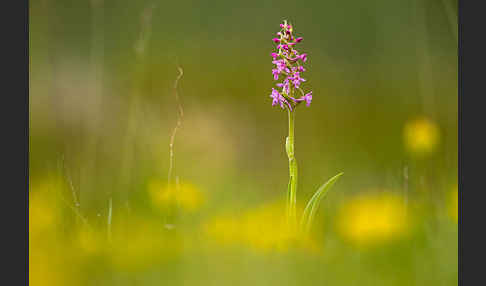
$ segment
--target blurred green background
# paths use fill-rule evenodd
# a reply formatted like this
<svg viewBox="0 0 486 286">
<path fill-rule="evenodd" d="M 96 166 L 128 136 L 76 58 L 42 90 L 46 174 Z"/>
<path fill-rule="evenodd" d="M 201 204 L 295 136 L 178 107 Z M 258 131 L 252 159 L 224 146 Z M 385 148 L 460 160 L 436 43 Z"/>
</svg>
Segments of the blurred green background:
<svg viewBox="0 0 486 286">
<path fill-rule="evenodd" d="M 240 1 L 220 1 L 30 0 L 30 107 L 29 278 L 33 285 L 457 285 L 457 277 L 457 1 L 446 0 Z M 293 23 L 296 34 L 305 38 L 299 50 L 308 54 L 305 86 L 314 96 L 311 107 L 299 106 L 296 116 L 296 155 L 299 165 L 298 203 L 305 204 L 322 182 L 341 171 L 345 173 L 321 205 L 311 237 L 297 246 L 280 226 L 288 180 L 288 163 L 284 147 L 287 130 L 287 113 L 271 105 L 270 91 L 274 85 L 270 55 L 275 45 L 271 41 L 284 18 Z M 177 193 L 167 186 L 170 135 L 177 122 L 178 106 L 173 88 L 180 66 L 184 72 L 176 88 L 184 110 L 183 122 L 175 137 L 173 174 L 177 177 Z"/>
</svg>

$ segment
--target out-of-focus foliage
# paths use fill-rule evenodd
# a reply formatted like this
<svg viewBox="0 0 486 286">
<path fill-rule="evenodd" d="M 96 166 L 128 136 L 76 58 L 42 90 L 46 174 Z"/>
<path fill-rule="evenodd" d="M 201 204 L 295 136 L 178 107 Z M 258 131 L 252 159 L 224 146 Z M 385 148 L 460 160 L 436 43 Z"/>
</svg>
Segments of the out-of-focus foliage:
<svg viewBox="0 0 486 286">
<path fill-rule="evenodd" d="M 458 186 L 456 185 L 449 193 L 448 195 L 447 202 L 448 213 L 450 217 L 453 221 L 457 223 L 458 221 Z"/>
</svg>

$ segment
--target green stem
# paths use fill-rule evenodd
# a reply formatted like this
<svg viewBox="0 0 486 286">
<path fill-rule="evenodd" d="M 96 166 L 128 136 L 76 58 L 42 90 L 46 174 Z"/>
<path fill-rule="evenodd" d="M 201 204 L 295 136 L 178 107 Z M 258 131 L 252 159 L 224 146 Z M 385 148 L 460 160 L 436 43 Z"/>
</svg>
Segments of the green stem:
<svg viewBox="0 0 486 286">
<path fill-rule="evenodd" d="M 109 203 L 108 210 L 107 227 L 108 241 L 111 242 L 112 234 L 112 197 L 110 197 L 109 200 L 108 205 Z"/>
<path fill-rule="evenodd" d="M 286 140 L 286 151 L 288 156 L 289 162 L 289 174 L 290 176 L 289 181 L 289 185 L 287 197 L 287 217 L 290 224 L 292 226 L 296 225 L 296 202 L 297 182 L 298 184 L 297 175 L 297 163 L 294 154 L 294 131 L 295 115 L 295 111 L 288 110 L 289 126 L 289 134 Z"/>
</svg>

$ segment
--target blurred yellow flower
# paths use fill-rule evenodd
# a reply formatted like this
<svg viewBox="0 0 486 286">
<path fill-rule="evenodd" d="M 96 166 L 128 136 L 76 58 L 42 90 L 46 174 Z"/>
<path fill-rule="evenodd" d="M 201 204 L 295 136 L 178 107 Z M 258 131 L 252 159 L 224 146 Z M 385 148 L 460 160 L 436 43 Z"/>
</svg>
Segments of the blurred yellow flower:
<svg viewBox="0 0 486 286">
<path fill-rule="evenodd" d="M 82 254 L 95 254 L 101 252 L 106 245 L 104 245 L 106 239 L 101 232 L 97 230 L 91 229 L 85 226 L 79 228 L 77 235 L 77 240 L 78 246 Z"/>
<path fill-rule="evenodd" d="M 68 276 L 70 280 L 76 280 L 73 273 L 60 262 L 65 256 L 64 247 L 62 239 L 62 230 L 60 227 L 63 217 L 59 194 L 63 187 L 62 182 L 59 178 L 53 177 L 47 177 L 38 181 L 30 182 L 29 195 L 29 285 L 47 285 L 52 286 L 68 284 Z M 76 285 L 76 282 L 69 282 L 70 285 Z"/>
<path fill-rule="evenodd" d="M 308 237 L 299 237 L 298 232 L 290 228 L 285 220 L 285 204 L 278 202 L 276 203 L 266 204 L 256 208 L 244 212 L 239 215 L 235 215 L 223 214 L 213 218 L 203 225 L 203 230 L 210 240 L 225 245 L 243 245 L 255 250 L 266 252 L 272 251 L 283 252 L 293 246 L 297 246 L 306 250 L 315 251 L 319 249 L 319 245 Z"/>
<path fill-rule="evenodd" d="M 70 264 L 64 262 L 72 258 L 67 255 L 63 255 L 61 250 L 57 248 L 48 249 L 34 248 L 29 248 L 29 285 L 40 286 L 59 286 L 70 285 L 74 286 L 80 284 L 79 279 L 79 274 L 76 267 L 73 267 L 73 264 L 77 265 L 78 261 L 70 260 Z"/>
<path fill-rule="evenodd" d="M 409 220 L 406 213 L 406 208 L 401 197 L 388 193 L 384 194 L 370 195 L 360 195 L 345 203 L 341 208 L 338 214 L 337 225 L 339 232 L 344 239 L 356 246 L 362 247 L 381 244 L 404 235 L 407 231 L 409 226 Z"/>
<path fill-rule="evenodd" d="M 57 218 L 56 208 L 46 199 L 42 198 L 41 194 L 31 194 L 29 198 L 29 234 L 36 235 L 40 233 L 45 230 L 49 230 L 55 226 Z"/>
<path fill-rule="evenodd" d="M 29 195 L 29 234 L 35 236 L 45 231 L 49 231 L 53 229 L 59 221 L 60 215 L 59 199 L 55 198 L 55 194 L 60 191 L 61 186 L 59 180 L 45 179 L 43 181 L 31 184 Z"/>
<path fill-rule="evenodd" d="M 52 264 L 49 259 L 49 255 L 45 254 L 43 255 L 39 254 L 35 254 L 29 253 L 29 285 L 42 286 L 48 286 L 63 285 L 64 280 L 63 274 L 59 272 L 59 269 L 56 269 Z"/>
<path fill-rule="evenodd" d="M 204 202 L 204 198 L 203 194 L 197 187 L 192 184 L 188 183 L 182 183 L 176 186 L 170 187 L 167 184 L 157 180 L 155 180 L 149 183 L 148 191 L 152 201 L 156 206 L 162 208 L 167 207 L 174 203 L 179 207 L 184 210 L 188 212 L 193 212 L 199 209 Z"/>
<path fill-rule="evenodd" d="M 435 151 L 440 141 L 440 133 L 439 128 L 436 123 L 424 117 L 413 120 L 406 123 L 404 129 L 404 136 L 405 146 L 408 151 L 413 154 L 419 155 L 423 155 L 431 153 Z"/>
<path fill-rule="evenodd" d="M 108 244 L 108 252 L 110 261 L 114 267 L 127 271 L 137 271 L 148 268 L 155 264 L 168 259 L 172 259 L 180 253 L 181 249 L 181 238 L 176 235 L 167 235 L 166 231 L 160 221 L 152 220 L 142 217 L 135 216 L 127 218 L 119 228 L 114 229 L 113 233 L 112 242 Z"/>
<path fill-rule="evenodd" d="M 448 204 L 448 213 L 450 218 L 456 223 L 458 222 L 458 189 L 457 185 L 452 189 L 453 190 L 449 192 L 447 204 Z"/>
</svg>

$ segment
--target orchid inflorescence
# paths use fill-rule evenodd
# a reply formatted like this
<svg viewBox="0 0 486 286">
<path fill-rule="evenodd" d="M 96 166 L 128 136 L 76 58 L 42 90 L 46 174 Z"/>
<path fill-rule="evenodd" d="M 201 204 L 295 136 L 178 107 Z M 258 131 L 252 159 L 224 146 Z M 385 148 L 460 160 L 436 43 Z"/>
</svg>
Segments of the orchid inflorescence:
<svg viewBox="0 0 486 286">
<path fill-rule="evenodd" d="M 295 110 L 296 106 L 305 101 L 307 106 L 310 106 L 312 99 L 312 91 L 306 93 L 301 89 L 301 84 L 306 81 L 301 75 L 306 69 L 301 65 L 307 61 L 307 54 L 303 53 L 301 54 L 294 48 L 296 44 L 301 42 L 304 38 L 293 36 L 293 26 L 285 21 L 280 25 L 281 29 L 277 34 L 278 37 L 273 39 L 277 46 L 277 52 L 271 54 L 275 68 L 271 70 L 275 80 L 282 76 L 284 81 L 276 84 L 281 89 L 280 91 L 272 87 L 271 99 L 273 99 L 272 106 L 279 105 L 283 109 L 287 109 L 288 113 L 288 120 L 289 132 L 285 142 L 285 147 L 289 162 L 289 180 L 287 192 L 286 214 L 288 226 L 294 229 L 297 225 L 297 214 L 296 210 L 297 202 L 298 170 L 295 154 Z M 300 220 L 300 228 L 306 233 L 310 232 L 309 231 L 321 200 L 325 197 L 327 193 L 334 184 L 343 173 L 339 174 L 331 178 L 319 188 L 308 202 Z M 296 98 L 294 94 L 296 91 L 300 92 L 300 97 Z"/>
<path fill-rule="evenodd" d="M 270 96 L 273 100 L 272 107 L 278 104 L 283 108 L 287 107 L 291 112 L 300 103 L 304 101 L 306 102 L 306 106 L 310 106 L 312 99 L 312 91 L 305 93 L 301 88 L 301 83 L 307 81 L 300 75 L 306 70 L 301 64 L 307 61 L 307 54 L 305 53 L 300 54 L 294 47 L 297 43 L 299 43 L 304 39 L 301 37 L 295 37 L 293 34 L 293 27 L 285 21 L 280 25 L 281 29 L 277 34 L 278 37 L 272 40 L 277 44 L 277 52 L 271 53 L 273 59 L 272 63 L 276 66 L 272 71 L 274 80 L 278 80 L 281 75 L 285 77 L 283 82 L 275 84 L 282 90 L 278 91 L 274 87 Z M 295 90 L 297 90 L 302 94 L 298 99 L 293 96 Z"/>
</svg>

